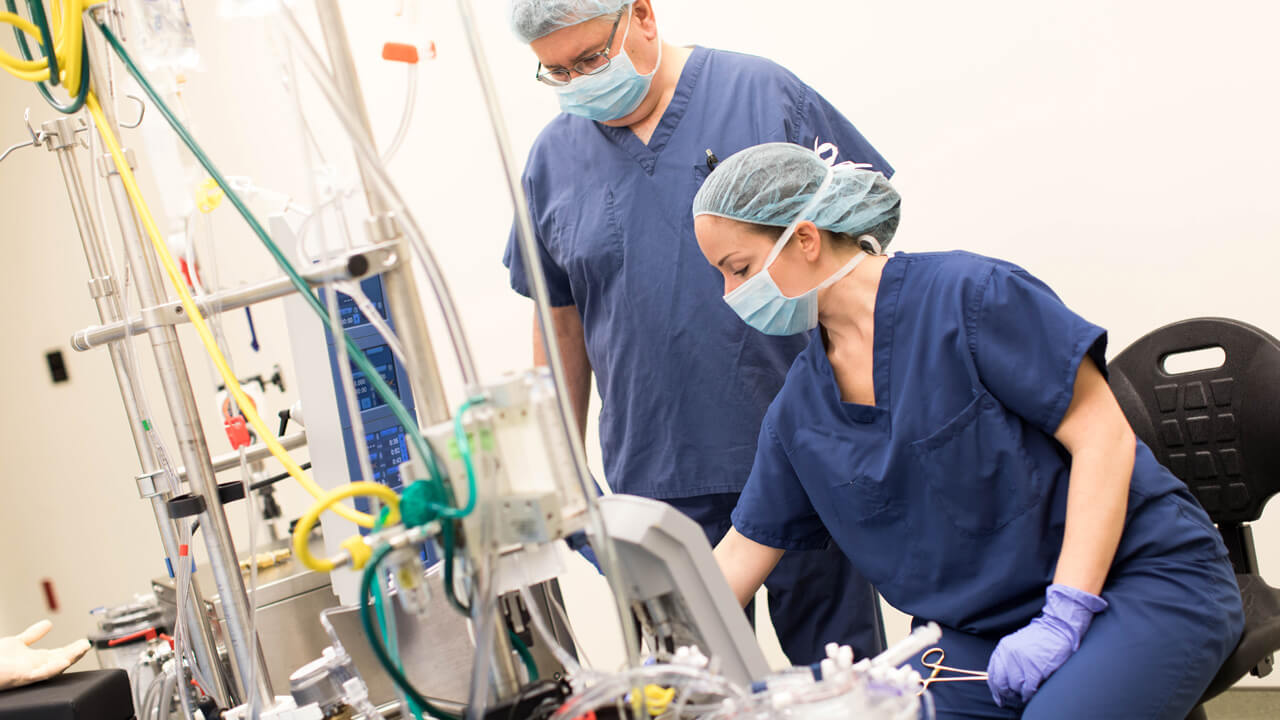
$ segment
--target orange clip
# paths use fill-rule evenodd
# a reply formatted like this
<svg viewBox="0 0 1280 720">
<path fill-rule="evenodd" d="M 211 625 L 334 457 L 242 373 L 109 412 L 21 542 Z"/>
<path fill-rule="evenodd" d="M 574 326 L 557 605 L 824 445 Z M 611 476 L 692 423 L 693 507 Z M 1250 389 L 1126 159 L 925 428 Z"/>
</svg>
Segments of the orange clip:
<svg viewBox="0 0 1280 720">
<path fill-rule="evenodd" d="M 419 61 L 419 54 L 416 46 L 409 44 L 389 42 L 384 44 L 382 51 L 382 58 L 386 60 L 397 62 L 402 62 L 408 64 L 417 64 Z"/>
</svg>

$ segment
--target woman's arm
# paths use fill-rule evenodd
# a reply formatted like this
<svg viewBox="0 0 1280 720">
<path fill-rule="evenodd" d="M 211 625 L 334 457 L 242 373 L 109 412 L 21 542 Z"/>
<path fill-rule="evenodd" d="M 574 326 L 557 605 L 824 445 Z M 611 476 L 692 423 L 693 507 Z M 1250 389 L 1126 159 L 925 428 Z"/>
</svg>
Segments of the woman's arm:
<svg viewBox="0 0 1280 720">
<path fill-rule="evenodd" d="M 1101 593 L 1122 535 L 1136 450 L 1135 436 L 1106 381 L 1092 359 L 1086 355 L 1080 366 L 1074 385 L 1073 398 L 1055 436 L 1072 456 L 1069 484 L 1065 532 L 1054 581 L 1096 595 Z"/>
<path fill-rule="evenodd" d="M 763 545 L 743 536 L 735 528 L 731 528 L 715 549 L 714 555 L 740 605 L 746 606 L 783 556 L 784 550 Z"/>
</svg>

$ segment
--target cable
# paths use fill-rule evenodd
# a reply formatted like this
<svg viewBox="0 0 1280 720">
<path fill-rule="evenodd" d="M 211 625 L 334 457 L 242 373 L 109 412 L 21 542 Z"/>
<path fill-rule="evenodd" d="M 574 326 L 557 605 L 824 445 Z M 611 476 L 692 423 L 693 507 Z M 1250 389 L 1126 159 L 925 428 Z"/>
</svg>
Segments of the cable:
<svg viewBox="0 0 1280 720">
<path fill-rule="evenodd" d="M 438 720 L 460 720 L 459 717 L 446 712 L 435 706 L 423 696 L 394 664 L 388 654 L 385 645 L 375 631 L 372 615 L 373 605 L 370 601 L 373 584 L 377 577 L 380 564 L 392 550 L 391 545 L 382 545 L 374 551 L 372 558 L 363 571 L 361 587 L 360 617 L 363 629 L 378 661 L 400 689 L 427 714 Z"/>
<path fill-rule="evenodd" d="M 179 137 L 223 191 L 291 281 L 295 288 L 323 321 L 329 314 L 309 286 L 285 256 L 234 189 L 148 81 L 112 32 L 101 22 L 98 27 L 114 51 Z M 344 332 L 343 338 L 353 361 L 365 375 L 375 391 L 386 403 L 426 464 L 432 483 L 443 484 L 443 479 L 433 451 L 422 435 L 416 421 L 352 338 Z M 320 489 L 310 479 L 305 477 L 290 457 L 286 463 L 287 453 L 280 447 L 280 454 L 273 453 L 309 492 Z M 371 516 L 338 506 L 338 513 L 364 527 L 371 527 L 374 520 Z M 279 445 L 264 426 L 255 428 L 270 447 Z M 456 513 L 453 507 L 434 508 L 444 515 Z M 255 417 L 260 424 L 261 419 L 254 411 L 251 425 Z M 233 378 L 226 383 L 230 389 L 234 382 Z M 192 316 L 193 326 L 197 318 Z"/>
</svg>

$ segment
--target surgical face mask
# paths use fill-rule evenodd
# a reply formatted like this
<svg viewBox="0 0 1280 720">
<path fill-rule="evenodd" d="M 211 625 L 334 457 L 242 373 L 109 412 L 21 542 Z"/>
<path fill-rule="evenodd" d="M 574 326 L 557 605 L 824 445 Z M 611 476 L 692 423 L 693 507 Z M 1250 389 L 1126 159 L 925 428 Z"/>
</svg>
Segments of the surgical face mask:
<svg viewBox="0 0 1280 720">
<path fill-rule="evenodd" d="M 773 280 L 768 269 L 775 261 L 801 222 L 809 218 L 824 198 L 833 178 L 834 169 L 828 169 L 825 179 L 812 199 L 782 234 L 767 258 L 761 270 L 725 297 L 725 301 L 748 325 L 765 334 L 779 336 L 788 336 L 810 331 L 818 326 L 818 294 L 852 272 L 868 253 L 860 251 L 838 271 L 811 290 L 796 297 L 786 297 Z"/>
<path fill-rule="evenodd" d="M 561 108 L 564 112 L 584 117 L 599 122 L 606 122 L 621 119 L 635 111 L 648 93 L 662 59 L 662 45 L 659 41 L 658 58 L 654 70 L 646 75 L 639 74 L 625 50 L 625 44 L 629 33 L 631 18 L 629 14 L 627 28 L 624 34 L 620 51 L 603 71 L 593 75 L 580 76 L 568 84 L 556 88 Z"/>
</svg>

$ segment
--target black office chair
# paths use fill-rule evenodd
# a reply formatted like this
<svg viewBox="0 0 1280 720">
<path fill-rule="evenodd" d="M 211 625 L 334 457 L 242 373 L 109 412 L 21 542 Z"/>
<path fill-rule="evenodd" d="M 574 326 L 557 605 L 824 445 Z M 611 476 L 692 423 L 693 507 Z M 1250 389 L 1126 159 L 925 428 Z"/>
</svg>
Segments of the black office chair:
<svg viewBox="0 0 1280 720">
<path fill-rule="evenodd" d="M 1280 650 L 1280 591 L 1268 585 L 1259 575 L 1250 522 L 1258 520 L 1267 501 L 1280 490 L 1280 341 L 1259 329 L 1241 322 L 1217 318 L 1199 318 L 1171 324 L 1144 336 L 1118 355 L 1109 365 L 1111 386 L 1136 434 L 1152 449 L 1158 460 L 1185 482 L 1218 526 L 1230 554 L 1244 602 L 1245 622 L 1242 638 L 1201 699 L 1202 704 L 1230 688 L 1247 673 L 1262 677 L 1272 672 L 1275 651 Z M 1165 361 L 1172 356 L 1219 347 L 1226 355 L 1222 366 L 1175 374 L 1165 371 Z M 1202 705 L 1188 719 L 1199 720 L 1207 717 Z"/>
</svg>

